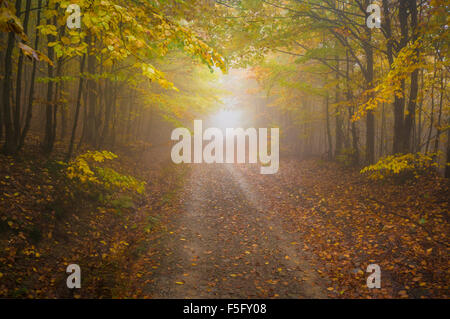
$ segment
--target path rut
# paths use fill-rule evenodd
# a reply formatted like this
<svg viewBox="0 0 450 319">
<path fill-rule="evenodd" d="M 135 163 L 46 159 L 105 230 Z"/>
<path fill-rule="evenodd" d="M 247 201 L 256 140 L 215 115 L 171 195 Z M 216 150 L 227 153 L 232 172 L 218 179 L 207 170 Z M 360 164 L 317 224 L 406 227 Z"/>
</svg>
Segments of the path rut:
<svg viewBox="0 0 450 319">
<path fill-rule="evenodd" d="M 266 210 L 265 198 L 261 196 L 243 171 L 230 164 L 192 164 L 180 198 L 183 210 L 171 215 L 167 233 L 158 243 L 159 267 L 152 275 L 152 281 L 147 287 L 150 295 L 155 298 L 326 298 L 325 288 L 321 279 L 309 265 L 307 255 L 303 253 L 290 234 L 283 229 L 282 217 L 273 212 Z"/>
</svg>

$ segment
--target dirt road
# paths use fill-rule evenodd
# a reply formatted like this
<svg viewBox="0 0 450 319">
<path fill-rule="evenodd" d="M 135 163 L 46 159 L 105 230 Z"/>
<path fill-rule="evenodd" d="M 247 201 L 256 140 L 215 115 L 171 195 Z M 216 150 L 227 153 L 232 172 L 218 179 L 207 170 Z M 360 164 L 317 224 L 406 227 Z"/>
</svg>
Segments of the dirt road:
<svg viewBox="0 0 450 319">
<path fill-rule="evenodd" d="M 296 241 L 283 227 L 283 217 L 267 209 L 265 199 L 244 171 L 233 165 L 192 165 L 179 198 L 182 209 L 176 214 L 170 215 L 167 232 L 156 244 L 159 265 L 151 276 L 151 283 L 147 285 L 147 293 L 155 298 L 265 298 L 269 297 L 290 298 L 326 298 L 326 286 L 308 262 L 308 257 L 302 250 Z"/>
</svg>

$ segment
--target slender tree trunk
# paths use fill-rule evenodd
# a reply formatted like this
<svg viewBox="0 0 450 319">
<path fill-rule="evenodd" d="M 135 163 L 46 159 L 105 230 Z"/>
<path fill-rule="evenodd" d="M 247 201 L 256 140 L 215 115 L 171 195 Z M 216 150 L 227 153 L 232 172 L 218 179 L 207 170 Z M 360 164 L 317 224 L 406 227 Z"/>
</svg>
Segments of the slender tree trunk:
<svg viewBox="0 0 450 319">
<path fill-rule="evenodd" d="M 53 149 L 53 142 L 54 140 L 53 135 L 54 131 L 53 114 L 53 110 L 55 106 L 54 95 L 54 85 L 53 81 L 49 81 L 47 87 L 47 92 L 45 116 L 46 121 L 45 130 L 44 142 L 43 147 L 45 153 L 50 154 Z M 54 51 L 53 47 L 48 46 L 48 58 L 52 61 L 54 58 Z M 49 78 L 54 78 L 54 68 L 49 64 L 47 69 Z M 47 37 L 47 42 L 49 43 L 55 41 L 55 36 L 50 34 Z M 56 18 L 47 20 L 47 24 L 52 24 L 56 25 Z"/>
<path fill-rule="evenodd" d="M 396 117 L 397 125 L 395 125 L 394 136 L 394 153 L 403 153 L 408 151 L 405 146 L 406 145 L 405 128 L 404 109 L 405 105 L 405 82 L 403 79 L 401 82 L 401 89 L 402 97 L 399 101 L 399 105 L 395 105 L 396 109 L 394 115 Z M 399 0 L 399 4 L 398 15 L 400 26 L 400 33 L 401 35 L 399 45 L 397 51 L 399 51 L 407 45 L 409 36 L 408 17 L 408 9 L 409 5 L 408 0 Z"/>
<path fill-rule="evenodd" d="M 92 51 L 93 47 L 93 43 L 90 43 L 90 50 L 89 54 L 87 58 L 87 62 L 88 72 L 90 76 L 87 82 L 88 94 L 88 112 L 86 120 L 86 131 L 85 140 L 88 144 L 95 145 L 96 138 L 95 134 L 96 128 L 95 129 L 96 121 L 96 110 L 97 94 L 97 90 L 96 81 L 91 76 L 95 74 L 96 68 L 96 57 Z M 89 37 L 88 42 L 93 41 L 92 37 Z"/>
<path fill-rule="evenodd" d="M 112 99 L 113 95 L 112 91 L 112 84 L 109 80 L 105 84 L 105 93 L 106 91 L 105 98 L 104 96 L 105 102 L 104 123 L 100 141 L 100 145 L 103 145 L 108 144 L 109 137 L 110 133 L 111 118 L 112 104 Z"/>
<path fill-rule="evenodd" d="M 12 55 L 15 44 L 15 34 L 9 31 L 7 45 L 5 53 L 5 71 L 3 83 L 3 102 L 2 100 L 3 108 L 3 118 L 5 130 L 5 142 L 3 150 L 7 154 L 14 154 L 17 150 L 17 141 L 15 138 L 15 134 L 11 116 L 12 116 L 11 112 L 12 76 Z M 16 12 L 20 12 L 21 8 L 21 0 L 16 0 L 15 8 Z"/>
<path fill-rule="evenodd" d="M 30 87 L 28 100 L 28 104 L 26 114 L 24 127 L 21 133 L 19 144 L 19 150 L 23 147 L 26 136 L 29 130 L 32 117 L 33 107 L 34 94 L 35 84 L 36 71 L 37 67 L 37 62 L 34 58 L 31 72 Z M 38 50 L 39 40 L 39 31 L 40 30 L 36 29 L 35 36 L 34 48 Z M 41 10 L 37 10 L 37 21 L 36 23 L 38 27 L 40 24 Z M 42 0 L 38 0 L 38 7 L 40 8 L 42 5 Z"/>
<path fill-rule="evenodd" d="M 412 152 L 411 137 L 412 129 L 413 127 L 416 109 L 416 103 L 418 92 L 418 87 L 419 69 L 415 69 L 411 74 L 410 81 L 410 92 L 407 110 L 408 112 L 405 119 L 404 130 L 404 152 Z M 414 42 L 418 39 L 417 28 L 417 11 L 416 0 L 409 0 L 409 10 L 411 17 L 412 36 L 411 41 Z M 415 58 L 418 59 L 419 55 L 418 49 L 416 51 Z"/>
<path fill-rule="evenodd" d="M 328 142 L 328 160 L 332 160 L 333 151 L 332 140 L 330 125 L 330 120 L 329 103 L 329 99 L 328 92 L 325 99 L 325 104 L 326 124 L 326 130 Z"/>
<path fill-rule="evenodd" d="M 60 95 L 62 91 L 62 82 L 58 81 L 55 86 L 54 100 L 55 102 L 53 108 L 53 122 L 51 140 L 51 144 L 53 145 L 55 141 L 57 132 L 57 117 L 60 101 Z M 62 58 L 59 58 L 57 63 L 56 74 L 56 78 L 59 78 L 62 72 L 63 61 Z M 62 29 L 61 35 L 65 34 L 64 33 L 64 29 Z"/>
<path fill-rule="evenodd" d="M 336 139 L 335 146 L 335 158 L 336 158 L 341 154 L 343 146 L 343 138 L 342 122 L 341 107 L 337 106 L 336 108 L 335 123 L 335 135 Z M 336 58 L 336 71 L 337 69 L 336 76 L 336 84 L 337 82 L 335 89 L 335 103 L 339 103 L 340 101 L 339 73 L 338 75 L 340 66 L 339 63 L 339 59 L 336 55 L 335 60 Z"/>
<path fill-rule="evenodd" d="M 0 74 L 5 74 L 5 70 L 4 66 L 5 64 L 4 58 L 5 60 L 4 54 L 4 50 L 0 50 Z M 3 123 L 4 125 L 3 116 L 3 107 L 0 106 L 0 140 L 2 140 L 3 136 Z M 0 101 L 4 102 L 3 101 L 3 91 L 4 79 L 0 77 Z M 0 44 L 2 48 L 6 46 L 4 42 L 5 38 L 5 34 L 4 32 L 0 32 Z"/>
<path fill-rule="evenodd" d="M 68 110 L 67 105 L 62 105 L 60 109 L 61 117 L 61 124 L 60 139 L 63 140 L 64 140 L 67 133 L 67 114 Z"/>
<path fill-rule="evenodd" d="M 352 94 L 350 85 L 349 81 L 350 75 L 350 68 L 353 69 L 349 60 L 349 54 L 347 49 L 346 54 L 346 85 L 347 87 L 346 92 L 347 100 L 353 105 L 349 109 L 349 125 L 351 129 L 352 141 L 352 148 L 353 152 L 352 157 L 352 162 L 353 166 L 359 166 L 359 152 L 358 145 L 359 141 L 357 129 L 355 121 L 351 121 L 354 114 L 354 108 L 352 101 Z"/>
<path fill-rule="evenodd" d="M 422 117 L 423 107 L 424 97 L 422 92 L 422 96 L 419 104 L 418 121 L 416 144 L 415 148 L 415 152 L 419 152 L 421 151 L 422 139 Z M 421 73 L 421 91 L 423 91 L 424 85 L 424 73 L 422 68 Z"/>
<path fill-rule="evenodd" d="M 134 110 L 134 106 L 133 99 L 130 99 L 130 101 L 128 111 L 128 115 L 126 131 L 126 138 L 125 142 L 127 142 L 130 140 L 131 136 L 131 120 L 132 114 Z"/>
<path fill-rule="evenodd" d="M 114 148 L 116 140 L 116 124 L 117 118 L 116 114 L 117 110 L 117 96 L 118 92 L 117 85 L 117 81 L 114 86 L 113 93 L 112 108 L 112 112 L 111 116 L 112 120 L 112 127 L 110 131 L 110 136 L 109 147 Z"/>
<path fill-rule="evenodd" d="M 445 172 L 445 176 L 446 178 L 450 178 L 450 167 L 449 162 L 450 164 L 450 129 L 447 129 L 447 140 L 446 161 Z M 450 121 L 448 119 L 447 124 L 448 125 L 450 125 Z"/>
<path fill-rule="evenodd" d="M 436 127 L 436 132 L 434 148 L 434 153 L 437 153 L 439 148 L 439 144 L 441 131 L 441 124 L 442 108 L 443 104 L 444 86 L 444 79 L 443 74 L 441 71 L 441 76 L 440 95 L 439 108 L 438 119 Z"/>
<path fill-rule="evenodd" d="M 394 125 L 393 148 L 392 150 L 393 154 L 402 152 L 403 146 L 404 120 L 404 97 L 400 97 L 394 94 L 394 102 L 393 106 L 394 110 Z M 385 36 L 387 40 L 387 57 L 391 68 L 394 61 L 394 40 L 391 27 L 390 12 L 390 0 L 382 0 L 384 13 L 383 17 L 385 33 Z M 398 15 L 401 26 L 401 38 L 396 49 L 397 52 L 401 50 L 407 43 L 408 39 L 407 16 L 407 5 L 405 0 L 399 0 L 401 2 Z M 403 93 L 405 85 L 403 79 L 400 85 Z"/>
<path fill-rule="evenodd" d="M 77 96 L 75 113 L 73 126 L 70 140 L 69 147 L 66 158 L 67 161 L 71 158 L 73 150 L 73 147 L 75 139 L 78 122 L 80 109 L 81 105 L 81 101 L 83 85 L 83 74 L 86 57 L 86 55 L 83 55 L 80 65 L 80 74 L 78 90 Z"/>
<path fill-rule="evenodd" d="M 380 136 L 380 140 L 379 155 L 380 157 L 384 156 L 384 151 L 385 145 L 384 147 L 385 133 L 385 125 L 386 120 L 385 115 L 385 104 L 383 101 L 382 105 L 381 116 L 381 123 Z"/>
<path fill-rule="evenodd" d="M 431 95 L 431 105 L 430 118 L 430 122 L 426 144 L 425 152 L 428 153 L 429 149 L 429 146 L 431 139 L 432 130 L 434 122 L 434 95 L 435 81 L 437 73 L 437 71 L 436 58 L 435 58 L 433 78 L 432 82 Z"/>
<path fill-rule="evenodd" d="M 82 96 L 84 108 L 83 109 L 83 122 L 82 133 L 77 146 L 77 149 L 79 149 L 84 142 L 85 137 L 86 135 L 87 127 L 86 122 L 87 124 L 87 115 L 88 93 L 87 82 L 86 80 L 85 89 L 83 92 Z"/>
<path fill-rule="evenodd" d="M 21 101 L 22 93 L 22 75 L 24 55 L 20 50 L 19 54 L 19 58 L 17 67 L 16 84 L 16 101 L 14 112 L 14 137 L 16 145 L 20 145 L 21 125 L 20 119 L 21 117 L 21 107 L 22 99 Z M 23 24 L 24 32 L 26 35 L 28 31 L 28 25 L 30 13 L 31 4 L 31 0 L 27 0 L 26 3 L 25 15 Z"/>
<path fill-rule="evenodd" d="M 366 164 L 373 164 L 375 160 L 375 121 L 374 114 L 372 110 L 368 110 L 366 118 L 366 159 L 365 157 Z M 373 61 L 373 49 L 369 43 L 365 45 L 365 49 L 367 61 L 367 76 L 366 80 L 368 88 L 369 89 L 373 87 L 374 70 Z M 369 31 L 369 36 L 370 34 L 370 29 Z M 370 40 L 370 35 L 369 37 L 369 42 Z"/>
</svg>

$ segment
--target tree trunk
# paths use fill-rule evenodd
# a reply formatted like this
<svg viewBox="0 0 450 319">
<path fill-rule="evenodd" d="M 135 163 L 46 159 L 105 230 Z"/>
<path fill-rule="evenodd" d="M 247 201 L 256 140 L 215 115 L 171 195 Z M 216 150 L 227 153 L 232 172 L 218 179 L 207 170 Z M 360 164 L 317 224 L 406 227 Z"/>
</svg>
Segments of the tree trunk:
<svg viewBox="0 0 450 319">
<path fill-rule="evenodd" d="M 26 112 L 25 123 L 20 137 L 19 146 L 18 145 L 19 151 L 23 147 L 26 136 L 29 130 L 32 117 L 34 96 L 35 82 L 37 63 L 36 59 L 33 59 L 32 72 L 31 70 L 30 88 L 29 93 L 27 110 Z M 34 47 L 37 51 L 39 43 L 39 31 L 36 27 Z M 37 20 L 36 25 L 39 26 L 40 24 L 41 10 L 37 10 Z M 38 0 L 38 5 L 39 9 L 42 5 L 42 0 Z"/>
<path fill-rule="evenodd" d="M 374 115 L 372 110 L 368 110 L 366 118 L 366 156 L 365 160 L 366 164 L 373 164 L 375 160 L 375 120 Z M 373 49 L 369 43 L 365 43 L 365 50 L 367 62 L 367 71 L 366 80 L 367 88 L 370 89 L 373 87 L 374 70 L 373 61 Z M 370 29 L 368 32 L 368 41 L 370 41 Z"/>
<path fill-rule="evenodd" d="M 74 122 L 71 135 L 68 152 L 66 158 L 67 161 L 71 158 L 73 150 L 74 141 L 75 139 L 78 122 L 80 109 L 81 105 L 81 101 L 83 84 L 83 76 L 82 74 L 84 70 L 85 61 L 86 59 L 86 55 L 83 55 L 80 65 L 80 74 L 78 90 L 76 104 L 75 114 L 74 118 Z"/>
<path fill-rule="evenodd" d="M 11 112 L 12 76 L 12 55 L 15 44 L 15 34 L 9 31 L 7 45 L 5 53 L 5 72 L 3 82 L 3 90 L 2 95 L 3 101 L 2 100 L 3 108 L 3 118 L 5 130 L 5 142 L 3 150 L 7 154 L 14 154 L 17 150 L 17 139 L 15 139 L 15 134 L 11 116 Z M 21 0 L 16 0 L 15 8 L 16 12 L 20 12 L 21 8 Z"/>
<path fill-rule="evenodd" d="M 411 139 L 411 134 L 414 122 L 415 115 L 416 109 L 416 103 L 418 92 L 418 83 L 419 69 L 415 69 L 411 74 L 410 81 L 410 92 L 407 110 L 408 110 L 405 120 L 404 127 L 404 141 L 403 152 L 412 152 Z M 409 10 L 411 17 L 412 36 L 411 41 L 414 43 L 417 39 L 417 13 L 416 0 L 409 0 Z M 415 58 L 418 59 L 419 53 L 417 49 Z"/>
<path fill-rule="evenodd" d="M 423 103 L 424 101 L 423 94 L 419 104 L 418 125 L 417 132 L 418 130 L 416 141 L 415 152 L 419 152 L 421 151 L 422 139 L 422 121 Z M 423 92 L 424 84 L 424 73 L 422 68 L 421 73 L 421 89 Z"/>
<path fill-rule="evenodd" d="M 379 156 L 382 157 L 384 156 L 384 149 L 386 148 L 385 144 L 386 124 L 385 107 L 385 103 L 383 102 L 382 104 L 381 121 L 380 139 Z"/>
<path fill-rule="evenodd" d="M 333 149 L 332 144 L 332 139 L 330 125 L 329 103 L 329 97 L 327 92 L 325 104 L 326 120 L 326 130 L 328 142 L 328 160 L 332 160 Z"/>
<path fill-rule="evenodd" d="M 341 154 L 343 146 L 343 135 L 342 124 L 341 107 L 337 106 L 336 105 L 335 126 L 335 139 L 336 137 L 335 146 L 335 158 L 336 158 Z M 335 103 L 339 103 L 340 101 L 339 75 L 338 73 L 339 71 L 339 59 L 336 55 L 335 60 L 336 58 L 336 81 L 337 83 L 335 89 Z"/>
<path fill-rule="evenodd" d="M 0 50 L 0 74 L 5 74 L 5 70 L 4 65 L 5 65 L 4 60 L 4 50 Z M 3 136 L 3 107 L 0 107 L 0 140 L 2 140 Z M 0 101 L 4 102 L 3 101 L 3 91 L 4 79 L 0 77 Z M 5 34 L 4 32 L 0 32 L 0 45 L 2 48 L 6 46 L 4 42 L 5 38 Z"/>
<path fill-rule="evenodd" d="M 354 73 L 353 72 L 353 68 L 349 60 L 349 54 L 347 49 L 346 54 L 346 85 L 347 87 L 346 92 L 347 100 L 353 105 L 349 109 L 349 124 L 351 129 L 352 141 L 352 148 L 353 152 L 352 157 L 352 166 L 359 166 L 359 152 L 358 145 L 359 141 L 357 129 L 355 121 L 351 121 L 354 114 L 354 108 L 352 101 L 353 96 L 351 91 L 350 82 L 349 84 L 350 73 Z M 350 67 L 352 70 L 352 72 L 350 72 Z"/>
<path fill-rule="evenodd" d="M 52 133 L 51 138 L 52 136 L 51 144 L 53 145 L 56 138 L 57 130 L 57 118 L 58 110 L 60 102 L 60 98 L 62 90 L 62 82 L 58 81 L 55 86 L 54 100 L 55 102 L 53 108 L 53 120 Z M 57 63 L 56 74 L 56 78 L 59 78 L 62 72 L 62 68 L 63 62 L 62 58 L 59 58 Z M 61 37 L 64 33 L 64 27 L 60 35 Z"/>
<path fill-rule="evenodd" d="M 103 128 L 101 136 L 100 145 L 104 146 L 102 145 L 108 144 L 109 140 L 110 130 L 111 121 L 112 101 L 113 95 L 112 84 L 108 79 L 105 84 L 105 102 L 104 123 Z"/>
<path fill-rule="evenodd" d="M 434 66 L 434 70 L 432 83 L 431 92 L 431 104 L 430 119 L 430 123 L 429 127 L 427 140 L 426 142 L 425 153 L 428 153 L 429 149 L 429 143 L 430 145 L 432 131 L 434 119 L 434 92 L 436 75 L 437 73 L 436 59 L 435 57 Z"/>
<path fill-rule="evenodd" d="M 441 73 L 440 94 L 439 108 L 438 119 L 436 127 L 436 132 L 434 149 L 434 153 L 437 153 L 439 148 L 439 144 L 441 131 L 441 124 L 442 108 L 443 104 L 444 86 L 444 79 L 442 71 Z"/>
<path fill-rule="evenodd" d="M 450 129 L 447 129 L 447 144 L 446 159 L 445 172 L 445 176 L 446 178 L 450 178 L 450 141 Z M 450 125 L 450 121 L 447 121 L 448 125 Z"/>
<path fill-rule="evenodd" d="M 43 149 L 46 154 L 50 154 L 52 152 L 54 139 L 53 136 L 54 131 L 53 114 L 54 104 L 55 104 L 53 91 L 54 89 L 54 85 L 53 81 L 49 81 L 47 87 L 47 93 L 45 115 L 46 122 L 45 127 L 45 134 L 44 138 Z M 49 78 L 54 78 L 54 68 L 49 63 L 47 69 Z M 48 58 L 52 61 L 54 58 L 54 51 L 53 47 L 48 46 Z M 50 34 L 47 37 L 47 42 L 49 43 L 55 41 L 55 36 Z M 47 24 L 52 24 L 56 25 L 56 18 L 50 19 L 52 20 L 47 20 Z"/>
<path fill-rule="evenodd" d="M 402 152 L 403 146 L 404 120 L 404 98 L 394 95 L 394 102 L 393 106 L 394 110 L 394 127 L 393 148 L 392 150 L 394 154 Z M 383 9 L 384 13 L 383 17 L 384 23 L 385 36 L 387 40 L 387 56 L 390 67 L 394 61 L 394 50 L 393 43 L 394 41 L 391 26 L 389 0 L 383 0 Z M 407 5 L 405 0 L 401 0 L 400 8 L 398 13 L 401 26 L 401 38 L 396 51 L 400 51 L 407 43 L 408 39 L 407 18 Z M 404 91 L 404 80 L 402 80 L 400 85 L 403 93 Z"/>
<path fill-rule="evenodd" d="M 24 55 L 20 49 L 19 58 L 17 67 L 16 84 L 16 101 L 14 112 L 13 120 L 14 126 L 14 137 L 16 145 L 20 145 L 21 125 L 20 119 L 21 117 L 21 113 L 22 81 L 22 75 Z M 27 0 L 26 5 L 24 21 L 23 23 L 24 33 L 27 34 L 28 30 L 28 25 L 30 13 L 31 4 L 31 0 Z"/>
<path fill-rule="evenodd" d="M 97 90 L 96 81 L 92 77 L 96 71 L 96 56 L 93 54 L 92 49 L 93 44 L 91 42 L 93 41 L 90 36 L 87 41 L 90 45 L 90 50 L 89 54 L 87 58 L 87 62 L 88 72 L 90 76 L 87 82 L 88 104 L 86 123 L 85 140 L 89 145 L 95 145 L 96 138 L 95 134 L 96 114 Z"/>
</svg>

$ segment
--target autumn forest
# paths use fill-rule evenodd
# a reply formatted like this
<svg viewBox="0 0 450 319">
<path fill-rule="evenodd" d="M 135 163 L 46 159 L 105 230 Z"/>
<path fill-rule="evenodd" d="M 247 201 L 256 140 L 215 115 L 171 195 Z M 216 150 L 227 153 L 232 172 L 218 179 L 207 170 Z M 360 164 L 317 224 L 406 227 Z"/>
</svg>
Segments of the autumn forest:
<svg viewBox="0 0 450 319">
<path fill-rule="evenodd" d="M 0 0 L 0 298 L 285 298 L 449 298 L 449 212 L 450 184 L 449 21 L 450 1 L 443 0 Z M 243 128 L 243 137 L 230 147 L 226 129 Z M 178 153 L 182 135 L 186 146 Z"/>
</svg>

